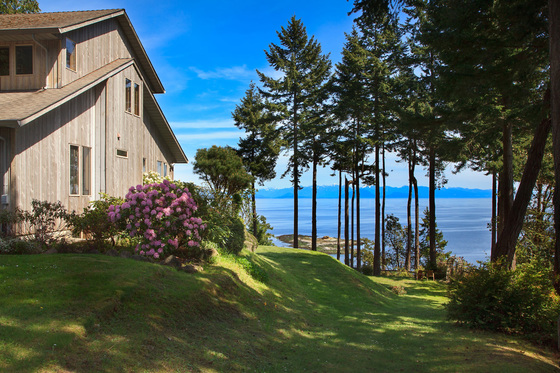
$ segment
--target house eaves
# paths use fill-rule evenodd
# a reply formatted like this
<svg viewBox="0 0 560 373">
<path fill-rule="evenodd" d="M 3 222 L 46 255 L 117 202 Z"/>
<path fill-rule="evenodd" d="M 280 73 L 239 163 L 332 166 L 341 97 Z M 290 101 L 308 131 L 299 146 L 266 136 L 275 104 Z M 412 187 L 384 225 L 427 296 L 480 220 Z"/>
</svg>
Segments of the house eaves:
<svg viewBox="0 0 560 373">
<path fill-rule="evenodd" d="M 179 143 L 166 118 L 153 94 L 148 90 L 144 90 L 144 105 L 145 109 L 157 128 L 172 154 L 174 158 L 173 163 L 188 163 L 188 159 Z"/>
</svg>

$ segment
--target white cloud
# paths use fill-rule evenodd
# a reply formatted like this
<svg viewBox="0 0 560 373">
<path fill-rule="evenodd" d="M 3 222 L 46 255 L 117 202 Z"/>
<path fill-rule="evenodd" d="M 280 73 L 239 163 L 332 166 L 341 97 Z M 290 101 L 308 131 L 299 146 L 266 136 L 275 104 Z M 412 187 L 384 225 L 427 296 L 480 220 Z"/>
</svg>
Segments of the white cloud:
<svg viewBox="0 0 560 373">
<path fill-rule="evenodd" d="M 232 119 L 219 119 L 217 120 L 200 120 L 188 122 L 171 122 L 170 124 L 173 129 L 220 129 L 224 128 L 227 129 L 231 128 L 235 128 Z"/>
<path fill-rule="evenodd" d="M 206 71 L 199 69 L 195 67 L 190 67 L 190 70 L 196 73 L 199 78 L 205 80 L 214 79 L 239 80 L 244 81 L 251 78 L 255 76 L 256 74 L 254 70 L 248 69 L 246 65 L 236 66 L 224 68 L 217 68 L 212 71 Z"/>
<path fill-rule="evenodd" d="M 176 136 L 179 141 L 191 141 L 196 140 L 200 141 L 207 140 L 215 140 L 219 139 L 223 140 L 232 139 L 238 139 L 243 133 L 239 131 L 218 131 L 214 132 L 195 134 L 180 134 Z"/>
</svg>

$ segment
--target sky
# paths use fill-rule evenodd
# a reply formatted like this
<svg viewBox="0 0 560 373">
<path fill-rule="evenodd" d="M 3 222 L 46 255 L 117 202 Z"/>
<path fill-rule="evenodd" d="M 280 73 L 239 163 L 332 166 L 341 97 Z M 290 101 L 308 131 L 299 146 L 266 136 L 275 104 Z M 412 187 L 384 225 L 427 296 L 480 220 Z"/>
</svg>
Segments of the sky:
<svg viewBox="0 0 560 373">
<path fill-rule="evenodd" d="M 165 94 L 155 95 L 188 159 L 192 162 L 197 149 L 214 145 L 235 147 L 244 133 L 235 127 L 231 114 L 239 103 L 252 80 L 258 84 L 257 69 L 269 76 L 275 73 L 266 60 L 265 52 L 271 43 L 280 43 L 276 32 L 285 27 L 292 16 L 301 19 L 309 36 L 313 36 L 321 45 L 324 53 L 329 53 L 333 65 L 340 61 L 346 33 L 352 30 L 353 16 L 348 15 L 353 3 L 343 0 L 299 0 L 265 1 L 259 0 L 217 1 L 169 0 L 165 1 L 129 0 L 93 0 L 82 2 L 71 0 L 38 0 L 42 12 L 108 9 L 124 8 L 166 90 Z M 457 187 L 487 189 L 491 188 L 491 177 L 470 170 L 453 175 L 450 168 L 446 171 L 447 187 Z M 397 156 L 389 155 L 387 159 L 387 185 L 398 187 L 408 184 L 406 164 L 395 162 Z M 284 153 L 279 159 L 276 179 L 265 183 L 265 188 L 284 188 L 292 186 L 288 178 L 280 179 L 287 166 L 287 157 Z M 190 164 L 175 166 L 175 179 L 200 183 Z M 331 176 L 332 170 L 325 168 L 318 171 L 318 185 L 332 185 L 338 183 L 338 177 Z M 416 174 L 420 185 L 428 185 L 426 170 L 419 168 Z M 301 186 L 312 185 L 311 173 L 307 172 L 301 179 Z"/>
</svg>

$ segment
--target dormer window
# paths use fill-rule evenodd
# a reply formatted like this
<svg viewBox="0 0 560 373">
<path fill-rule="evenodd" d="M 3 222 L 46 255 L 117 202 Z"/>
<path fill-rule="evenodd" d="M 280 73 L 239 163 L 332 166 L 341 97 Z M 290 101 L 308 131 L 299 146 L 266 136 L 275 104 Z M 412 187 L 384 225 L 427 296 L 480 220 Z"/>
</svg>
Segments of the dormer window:
<svg viewBox="0 0 560 373">
<path fill-rule="evenodd" d="M 19 75 L 33 74 L 33 46 L 29 45 L 20 45 L 15 47 L 16 57 L 16 74 Z"/>
<path fill-rule="evenodd" d="M 76 43 L 70 39 L 66 37 L 66 60 L 67 68 L 71 70 L 76 71 Z"/>
<path fill-rule="evenodd" d="M 0 47 L 0 76 L 8 76 L 9 74 L 9 47 Z"/>
</svg>

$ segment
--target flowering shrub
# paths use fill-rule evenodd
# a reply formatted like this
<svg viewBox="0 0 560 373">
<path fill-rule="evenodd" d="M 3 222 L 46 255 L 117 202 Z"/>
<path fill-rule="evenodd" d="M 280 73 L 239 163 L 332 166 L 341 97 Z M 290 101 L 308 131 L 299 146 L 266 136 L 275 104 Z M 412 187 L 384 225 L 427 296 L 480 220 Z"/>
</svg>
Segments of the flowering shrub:
<svg viewBox="0 0 560 373">
<path fill-rule="evenodd" d="M 186 250 L 190 247 L 194 247 L 200 245 L 200 237 L 199 232 L 205 229 L 205 225 L 200 218 L 194 216 L 197 206 L 187 188 L 181 188 L 167 180 L 164 180 L 160 183 L 132 186 L 125 197 L 125 202 L 121 205 L 113 205 L 109 207 L 108 215 L 111 222 L 123 221 L 126 225 L 126 229 L 130 237 L 138 239 L 139 243 L 135 249 L 138 254 L 152 257 L 157 259 L 165 253 L 181 250 Z"/>
</svg>

